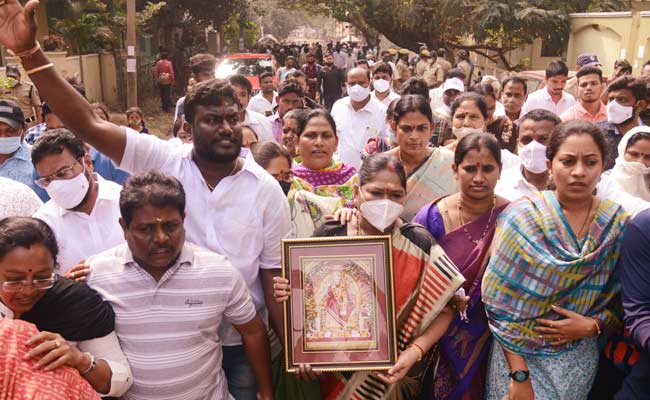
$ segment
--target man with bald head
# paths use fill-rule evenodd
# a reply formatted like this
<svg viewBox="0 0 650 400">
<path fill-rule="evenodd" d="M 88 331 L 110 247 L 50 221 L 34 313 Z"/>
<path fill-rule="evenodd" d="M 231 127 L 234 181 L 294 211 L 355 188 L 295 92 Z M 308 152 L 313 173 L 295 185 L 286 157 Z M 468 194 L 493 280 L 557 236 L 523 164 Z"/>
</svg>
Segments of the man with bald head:
<svg viewBox="0 0 650 400">
<path fill-rule="evenodd" d="M 335 121 L 339 140 L 338 155 L 341 161 L 358 169 L 361 164 L 361 154 L 369 138 L 377 136 L 386 129 L 386 107 L 370 94 L 370 71 L 360 68 L 353 68 L 347 74 L 346 80 L 347 96 L 339 100 L 333 105 L 331 113 Z"/>
</svg>

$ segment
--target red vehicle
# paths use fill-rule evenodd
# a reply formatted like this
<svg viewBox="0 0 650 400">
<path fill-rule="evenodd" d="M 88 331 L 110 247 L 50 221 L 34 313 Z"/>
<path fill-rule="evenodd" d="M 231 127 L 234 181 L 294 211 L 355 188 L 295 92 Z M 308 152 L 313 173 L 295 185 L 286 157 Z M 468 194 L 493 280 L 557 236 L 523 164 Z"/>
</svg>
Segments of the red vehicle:
<svg viewBox="0 0 650 400">
<path fill-rule="evenodd" d="M 276 80 L 277 63 L 274 57 L 269 54 L 243 53 L 241 54 L 232 54 L 228 55 L 217 65 L 215 73 L 217 79 L 224 79 L 238 73 L 246 76 L 253 87 L 253 94 L 256 94 L 260 88 L 258 75 L 266 71 L 271 72 Z"/>
</svg>

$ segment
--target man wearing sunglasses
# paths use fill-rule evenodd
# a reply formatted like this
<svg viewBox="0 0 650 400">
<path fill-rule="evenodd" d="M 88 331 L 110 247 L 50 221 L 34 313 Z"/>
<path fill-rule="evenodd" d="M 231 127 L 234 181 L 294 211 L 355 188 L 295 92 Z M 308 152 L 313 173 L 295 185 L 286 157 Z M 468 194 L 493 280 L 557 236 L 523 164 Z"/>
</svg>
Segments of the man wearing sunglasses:
<svg viewBox="0 0 650 400">
<path fill-rule="evenodd" d="M 118 222 L 119 216 L 119 197 L 122 186 L 104 179 L 93 170 L 93 163 L 83 142 L 65 128 L 50 130 L 37 140 L 32 149 L 32 161 L 40 177 L 34 182 L 46 191 L 50 198 L 33 216 L 43 221 L 54 231 L 60 248 L 57 272 L 69 279 L 84 280 L 89 271 L 83 261 L 88 257 L 125 242 Z"/>
</svg>

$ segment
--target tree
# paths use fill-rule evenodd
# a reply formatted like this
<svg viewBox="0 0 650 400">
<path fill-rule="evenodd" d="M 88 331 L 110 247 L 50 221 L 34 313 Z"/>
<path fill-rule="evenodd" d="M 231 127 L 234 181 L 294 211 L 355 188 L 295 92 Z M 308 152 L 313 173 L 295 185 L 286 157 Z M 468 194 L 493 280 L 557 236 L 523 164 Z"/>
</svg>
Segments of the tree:
<svg viewBox="0 0 650 400">
<path fill-rule="evenodd" d="M 373 32 L 381 33 L 394 43 L 417 52 L 423 42 L 433 48 L 444 47 L 470 50 L 487 57 L 511 70 L 517 67 L 510 64 L 506 56 L 509 52 L 538 38 L 563 43 L 567 40 L 570 27 L 568 14 L 572 12 L 595 11 L 606 11 L 620 9 L 624 6 L 624 0 L 572 0 L 560 2 L 556 0 L 407 0 L 283 0 L 283 6 L 293 8 L 297 7 L 316 13 L 322 13 L 352 24 L 366 36 L 371 36 Z"/>
</svg>

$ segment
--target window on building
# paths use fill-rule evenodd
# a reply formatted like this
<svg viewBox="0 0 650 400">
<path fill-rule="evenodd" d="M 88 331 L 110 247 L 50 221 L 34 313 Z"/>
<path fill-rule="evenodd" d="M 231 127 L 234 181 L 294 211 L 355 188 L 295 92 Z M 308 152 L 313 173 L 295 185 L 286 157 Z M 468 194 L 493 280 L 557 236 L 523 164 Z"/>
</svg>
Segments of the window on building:
<svg viewBox="0 0 650 400">
<path fill-rule="evenodd" d="M 559 57 L 562 55 L 563 47 L 563 43 L 557 42 L 559 41 L 554 41 L 542 40 L 541 53 L 541 57 Z"/>
</svg>

